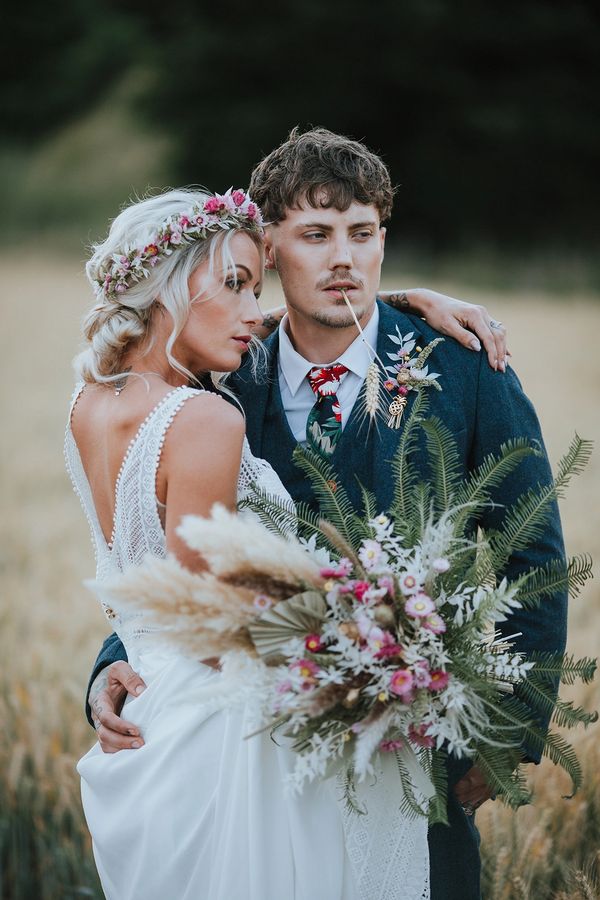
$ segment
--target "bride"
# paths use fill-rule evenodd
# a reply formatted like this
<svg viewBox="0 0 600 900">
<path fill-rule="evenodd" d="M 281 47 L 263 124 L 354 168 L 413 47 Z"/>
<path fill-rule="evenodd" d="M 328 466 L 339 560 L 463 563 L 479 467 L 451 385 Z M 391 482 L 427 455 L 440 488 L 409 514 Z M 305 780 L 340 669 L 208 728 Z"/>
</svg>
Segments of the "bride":
<svg viewBox="0 0 600 900">
<path fill-rule="evenodd" d="M 252 455 L 244 435 L 244 416 L 209 373 L 235 371 L 247 351 L 261 354 L 253 332 L 264 321 L 258 303 L 264 274 L 260 211 L 241 190 L 214 197 L 198 191 L 175 190 L 132 204 L 115 219 L 105 242 L 97 246 L 86 268 L 98 300 L 83 324 L 87 346 L 75 362 L 80 377 L 71 406 L 65 444 L 67 466 L 92 530 L 99 583 L 150 554 L 174 554 L 183 565 L 197 571 L 203 563 L 177 535 L 176 527 L 185 514 L 208 516 L 215 502 L 233 509 L 254 481 L 285 498 L 286 492 L 270 466 Z M 371 790 L 368 813 L 357 828 L 345 812 L 334 779 L 309 785 L 300 797 L 286 797 L 281 783 L 292 764 L 291 752 L 264 734 L 243 741 L 249 730 L 246 713 L 195 703 L 194 694 L 220 681 L 218 659 L 190 660 L 150 639 L 143 613 L 123 614 L 104 603 L 104 613 L 125 646 L 130 664 L 148 686 L 144 692 L 127 698 L 125 716 L 133 750 L 106 754 L 98 742 L 79 763 L 83 802 L 102 885 L 108 900 L 362 900 L 398 896 L 411 900 L 429 897 L 426 822 L 407 820 L 399 813 L 398 775 L 383 770 Z"/>
</svg>

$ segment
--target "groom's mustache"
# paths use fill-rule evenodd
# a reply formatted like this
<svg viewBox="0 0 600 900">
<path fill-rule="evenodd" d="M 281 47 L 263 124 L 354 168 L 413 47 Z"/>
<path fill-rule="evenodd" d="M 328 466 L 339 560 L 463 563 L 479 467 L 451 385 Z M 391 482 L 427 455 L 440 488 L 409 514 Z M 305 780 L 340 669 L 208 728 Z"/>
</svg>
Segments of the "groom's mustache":
<svg viewBox="0 0 600 900">
<path fill-rule="evenodd" d="M 363 281 L 349 276 L 346 272 L 336 276 L 332 276 L 322 282 L 317 282 L 317 289 L 324 290 L 336 286 L 359 288 L 363 288 Z"/>
</svg>

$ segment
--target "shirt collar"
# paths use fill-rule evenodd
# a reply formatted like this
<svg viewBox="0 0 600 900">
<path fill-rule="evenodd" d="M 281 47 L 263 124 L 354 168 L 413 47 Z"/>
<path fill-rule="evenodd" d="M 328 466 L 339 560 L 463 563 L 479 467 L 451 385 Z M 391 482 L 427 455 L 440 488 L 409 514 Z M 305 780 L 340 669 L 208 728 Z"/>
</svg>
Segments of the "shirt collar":
<svg viewBox="0 0 600 900">
<path fill-rule="evenodd" d="M 279 331 L 279 366 L 292 396 L 296 394 L 311 368 L 317 365 L 330 365 L 334 363 L 341 363 L 362 380 L 366 377 L 367 370 L 372 360 L 370 353 L 365 344 L 365 339 L 371 347 L 375 348 L 377 343 L 379 319 L 379 311 L 376 305 L 373 314 L 363 331 L 363 335 L 359 334 L 346 350 L 332 363 L 325 364 L 318 361 L 308 361 L 295 350 L 287 333 L 287 314 L 282 320 Z"/>
</svg>

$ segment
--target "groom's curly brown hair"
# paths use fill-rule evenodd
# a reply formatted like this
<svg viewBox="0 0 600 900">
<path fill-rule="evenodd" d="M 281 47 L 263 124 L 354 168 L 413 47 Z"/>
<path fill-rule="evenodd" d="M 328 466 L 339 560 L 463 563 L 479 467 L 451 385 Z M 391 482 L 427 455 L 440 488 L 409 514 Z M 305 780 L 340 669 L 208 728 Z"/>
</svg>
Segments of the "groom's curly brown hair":
<svg viewBox="0 0 600 900">
<path fill-rule="evenodd" d="M 266 223 L 276 223 L 284 219 L 287 209 L 293 209 L 305 202 L 315 208 L 335 208 L 341 211 L 347 210 L 353 201 L 365 204 L 375 204 L 382 222 L 390 217 L 394 192 L 387 168 L 381 159 L 363 144 L 323 128 L 316 128 L 303 132 L 295 126 L 286 141 L 264 158 L 253 170 L 249 187 L 250 196 L 261 207 Z"/>
</svg>

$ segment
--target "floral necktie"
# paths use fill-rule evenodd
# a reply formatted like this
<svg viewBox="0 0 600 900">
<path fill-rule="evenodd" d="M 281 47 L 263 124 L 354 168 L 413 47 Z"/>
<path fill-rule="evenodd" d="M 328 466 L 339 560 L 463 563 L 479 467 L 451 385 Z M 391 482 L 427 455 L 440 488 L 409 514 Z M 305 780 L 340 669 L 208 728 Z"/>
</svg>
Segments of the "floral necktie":
<svg viewBox="0 0 600 900">
<path fill-rule="evenodd" d="M 317 398 L 316 402 L 310 412 L 307 421 L 306 433 L 308 446 L 324 457 L 330 457 L 333 453 L 342 430 L 342 422 L 341 409 L 337 396 L 342 377 L 349 371 L 343 364 L 336 363 L 332 365 L 323 367 L 313 367 L 307 375 L 310 385 Z"/>
</svg>

